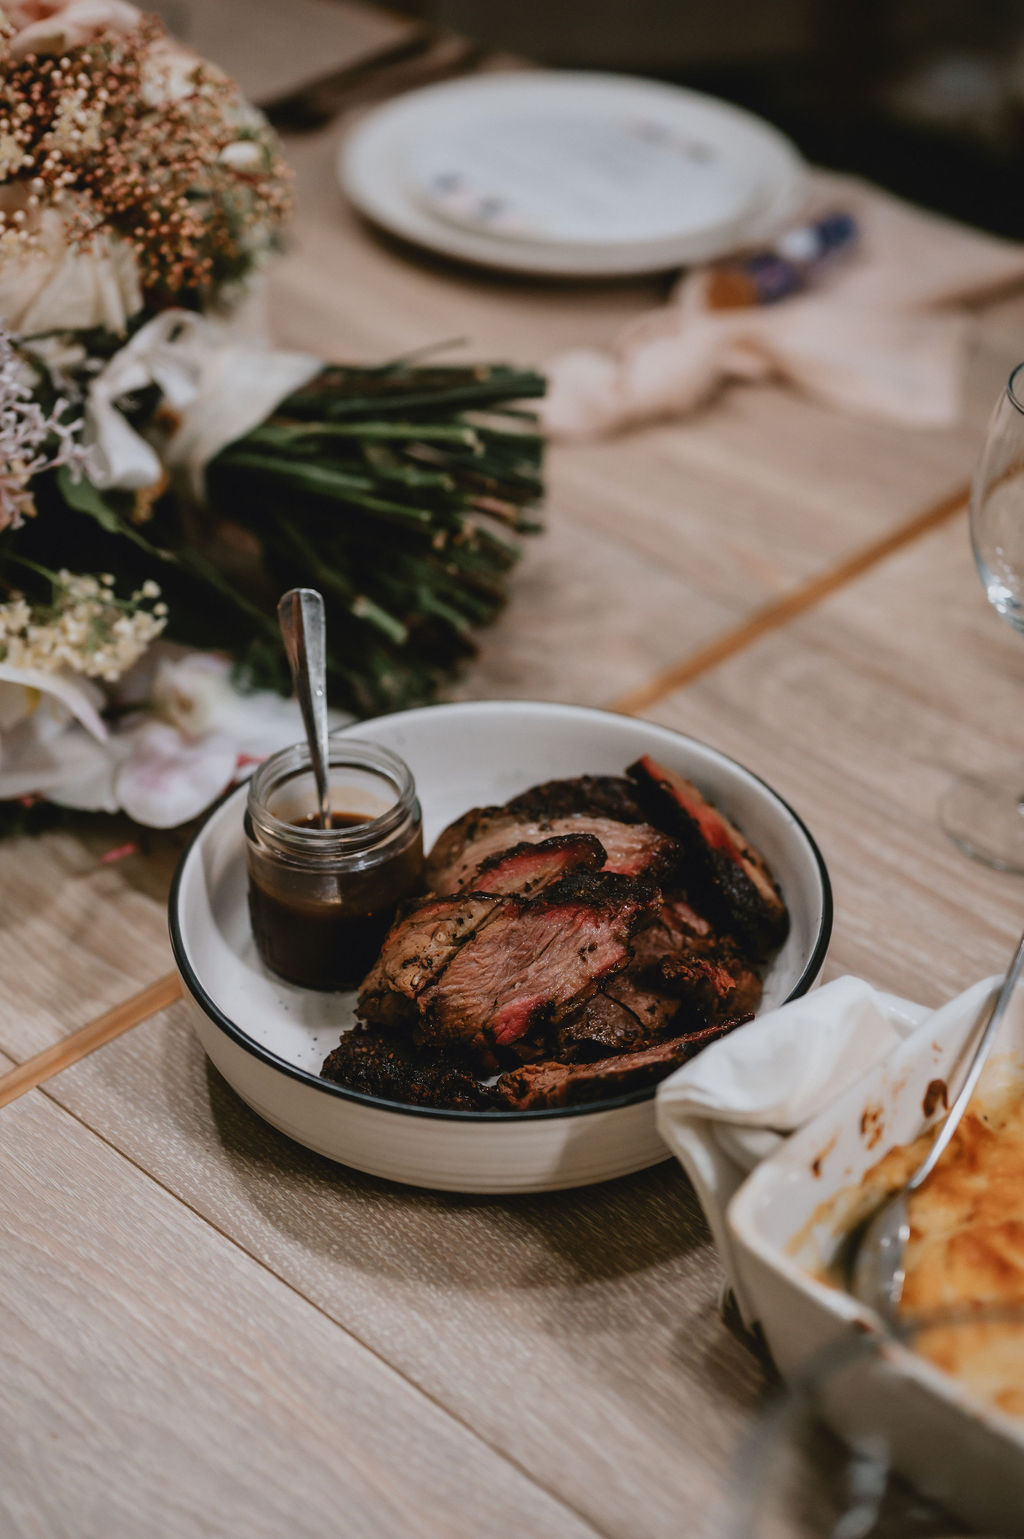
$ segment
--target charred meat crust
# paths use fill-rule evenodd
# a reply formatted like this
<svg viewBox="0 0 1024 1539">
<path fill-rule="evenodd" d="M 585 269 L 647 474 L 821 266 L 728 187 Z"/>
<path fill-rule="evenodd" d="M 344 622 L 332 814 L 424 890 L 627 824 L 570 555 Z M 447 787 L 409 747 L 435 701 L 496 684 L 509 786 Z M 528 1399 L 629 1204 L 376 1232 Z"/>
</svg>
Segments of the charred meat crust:
<svg viewBox="0 0 1024 1539">
<path fill-rule="evenodd" d="M 761 960 L 781 944 L 788 930 L 788 913 L 780 892 L 762 856 L 727 817 L 705 799 L 692 783 L 646 756 L 630 766 L 627 772 L 635 786 L 638 799 L 655 825 L 673 836 L 682 847 L 687 875 L 686 891 L 711 919 L 744 941 Z"/>
<path fill-rule="evenodd" d="M 540 821 L 585 814 L 627 824 L 645 822 L 633 784 L 625 777 L 583 775 L 575 778 L 549 781 L 528 789 L 507 803 L 503 810 L 514 818 Z"/>
<path fill-rule="evenodd" d="M 581 1104 L 641 1088 L 655 1081 L 741 1022 L 732 1020 L 661 1043 L 642 1051 L 627 1051 L 585 1063 L 541 1062 L 508 1071 L 493 1085 L 479 1083 L 471 1066 L 456 1054 L 447 1054 L 370 1026 L 358 1025 L 342 1035 L 339 1045 L 327 1057 L 321 1071 L 324 1077 L 362 1094 L 403 1103 L 466 1111 L 536 1109 Z"/>
<path fill-rule="evenodd" d="M 575 1105 L 626 1093 L 656 1082 L 693 1056 L 711 1041 L 733 1029 L 741 1021 L 733 1019 L 705 1029 L 669 1040 L 643 1050 L 618 1054 L 592 1062 L 568 1064 L 556 1061 L 528 1064 L 502 1074 L 494 1088 L 494 1101 L 515 1110 Z"/>
<path fill-rule="evenodd" d="M 478 1082 L 473 1068 L 455 1058 L 439 1053 L 436 1048 L 420 1049 L 407 1037 L 364 1025 L 358 1025 L 344 1033 L 338 1046 L 327 1057 L 321 1070 L 322 1076 L 356 1091 L 379 1098 L 412 1104 L 475 1111 L 493 1106 L 493 1091 Z"/>
</svg>

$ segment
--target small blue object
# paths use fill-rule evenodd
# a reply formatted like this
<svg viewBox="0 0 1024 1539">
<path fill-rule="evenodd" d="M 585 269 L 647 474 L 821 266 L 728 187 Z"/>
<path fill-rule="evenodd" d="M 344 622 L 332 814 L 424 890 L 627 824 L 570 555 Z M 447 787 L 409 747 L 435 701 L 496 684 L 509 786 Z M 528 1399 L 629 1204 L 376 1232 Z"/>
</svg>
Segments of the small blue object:
<svg viewBox="0 0 1024 1539">
<path fill-rule="evenodd" d="M 853 247 L 859 235 L 857 223 L 848 213 L 833 211 L 818 219 L 785 232 L 767 249 L 718 269 L 720 302 L 726 305 L 775 303 L 803 290 L 816 280 L 833 259 Z"/>
</svg>

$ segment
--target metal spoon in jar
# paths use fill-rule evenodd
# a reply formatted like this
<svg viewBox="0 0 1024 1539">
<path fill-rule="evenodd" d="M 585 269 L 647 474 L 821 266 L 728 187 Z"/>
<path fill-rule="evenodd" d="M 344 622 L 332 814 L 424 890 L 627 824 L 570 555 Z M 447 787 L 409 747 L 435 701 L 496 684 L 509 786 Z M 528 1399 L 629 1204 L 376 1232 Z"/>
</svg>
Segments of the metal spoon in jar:
<svg viewBox="0 0 1024 1539">
<path fill-rule="evenodd" d="M 909 1237 L 908 1196 L 925 1182 L 952 1139 L 976 1085 L 1024 963 L 1024 933 L 1000 988 L 994 992 L 980 1018 L 979 1035 L 962 1085 L 936 1135 L 926 1157 L 898 1192 L 889 1195 L 847 1238 L 846 1280 L 850 1291 L 857 1299 L 875 1309 L 886 1321 L 895 1318 L 905 1282 L 905 1252 Z"/>
<path fill-rule="evenodd" d="M 278 618 L 304 723 L 318 797 L 318 819 L 320 828 L 329 828 L 331 821 L 330 789 L 328 774 L 329 754 L 326 679 L 326 632 L 324 602 L 320 592 L 307 588 L 296 588 L 285 593 L 278 603 Z"/>
</svg>

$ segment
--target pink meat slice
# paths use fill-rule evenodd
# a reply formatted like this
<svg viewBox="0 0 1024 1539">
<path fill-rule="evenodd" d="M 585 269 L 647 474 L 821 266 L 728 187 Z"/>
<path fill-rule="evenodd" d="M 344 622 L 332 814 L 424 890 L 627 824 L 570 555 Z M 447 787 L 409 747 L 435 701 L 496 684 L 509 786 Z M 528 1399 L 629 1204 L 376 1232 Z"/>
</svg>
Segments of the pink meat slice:
<svg viewBox="0 0 1024 1539">
<path fill-rule="evenodd" d="M 535 895 L 573 871 L 581 869 L 600 871 L 605 864 L 606 852 L 599 840 L 590 834 L 575 833 L 546 839 L 537 844 L 523 842 L 484 861 L 472 878 L 472 887 L 481 893 Z"/>
<path fill-rule="evenodd" d="M 394 924 L 386 937 L 376 963 L 362 983 L 358 1004 L 359 1016 L 382 1023 L 400 1018 L 424 990 L 442 971 L 452 956 L 500 904 L 501 898 L 473 895 L 465 898 L 428 899 Z"/>
<path fill-rule="evenodd" d="M 438 979 L 420 995 L 425 1034 L 441 1040 L 461 1039 L 469 1044 L 488 1042 L 504 1045 L 517 1041 L 541 1018 L 556 1023 L 592 993 L 603 979 L 618 970 L 629 958 L 629 934 L 644 906 L 632 895 L 615 902 L 592 902 L 572 896 L 565 899 L 507 900 L 504 908 L 457 950 Z"/>
<path fill-rule="evenodd" d="M 605 817 L 577 814 L 511 823 L 504 820 L 484 824 L 478 833 L 448 865 L 440 866 L 431 858 L 434 891 L 439 895 L 468 890 L 477 885 L 477 874 L 485 863 L 514 846 L 539 843 L 557 837 L 588 835 L 598 840 L 604 848 L 606 857 L 603 871 L 636 877 L 669 859 L 676 848 L 671 839 L 646 823 L 621 823 Z"/>
</svg>

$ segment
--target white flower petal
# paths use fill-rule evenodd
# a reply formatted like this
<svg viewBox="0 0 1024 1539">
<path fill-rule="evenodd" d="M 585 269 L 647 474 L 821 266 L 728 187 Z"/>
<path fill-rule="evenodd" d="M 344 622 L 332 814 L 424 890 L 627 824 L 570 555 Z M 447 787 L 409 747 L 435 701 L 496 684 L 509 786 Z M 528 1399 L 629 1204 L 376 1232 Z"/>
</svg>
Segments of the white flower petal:
<svg viewBox="0 0 1024 1539">
<path fill-rule="evenodd" d="M 231 684 L 229 660 L 217 654 L 192 653 L 175 659 L 160 658 L 151 694 L 155 713 L 192 737 L 198 737 L 215 728 L 234 740 L 238 754 L 258 760 L 304 739 L 304 728 L 298 702 L 270 691 L 243 692 Z M 352 719 L 339 712 L 328 712 L 332 728 Z"/>
<path fill-rule="evenodd" d="M 231 738 L 220 732 L 209 733 L 196 741 L 189 741 L 169 723 L 149 720 L 123 737 L 130 741 L 130 753 L 116 776 L 115 787 L 119 804 L 127 814 L 143 825 L 160 828 L 172 828 L 198 815 L 232 782 L 238 753 Z"/>
<path fill-rule="evenodd" d="M 78 810 L 114 813 L 121 811 L 116 788 L 117 777 L 125 750 L 117 738 L 111 736 L 105 744 L 99 745 L 81 735 L 90 752 L 76 744 L 73 752 L 65 753 L 63 742 L 59 756 L 60 782 L 46 789 L 47 799 L 59 805 Z"/>
<path fill-rule="evenodd" d="M 230 712 L 234 692 L 229 681 L 230 665 L 226 658 L 210 653 L 191 653 L 175 661 L 163 657 L 158 663 L 150 697 L 154 713 L 192 737 L 200 737 L 215 728 L 229 732 L 224 713 Z"/>
<path fill-rule="evenodd" d="M 55 208 L 45 208 L 39 215 L 35 233 L 36 245 L 30 250 L 13 249 L 0 263 L 0 314 L 11 330 L 28 333 L 101 326 L 118 333 L 124 330 L 127 320 L 143 306 L 137 262 L 131 244 L 109 231 L 100 231 L 86 249 L 74 250 L 67 243 L 64 218 Z M 0 202 L 9 212 L 24 188 L 22 183 L 7 183 L 0 194 Z"/>
<path fill-rule="evenodd" d="M 4 757 L 0 769 L 0 801 L 30 795 L 42 795 L 61 804 L 93 810 L 115 811 L 118 807 L 113 788 L 116 757 L 109 743 L 100 743 L 77 723 L 73 723 L 55 740 L 48 741 L 31 732 L 31 721 L 24 722 L 3 740 Z"/>
<path fill-rule="evenodd" d="M 32 712 L 34 702 L 38 697 L 23 685 L 7 681 L 0 681 L 0 735 L 11 731 Z M 2 752 L 2 736 L 0 736 L 0 752 Z"/>
<path fill-rule="evenodd" d="M 16 667 L 0 662 L 0 682 L 20 686 L 29 691 L 36 691 L 43 696 L 50 696 L 61 703 L 100 741 L 107 737 L 107 728 L 99 714 L 104 698 L 102 691 L 90 681 L 64 674 Z"/>
</svg>

